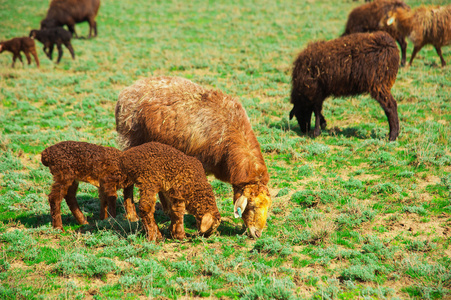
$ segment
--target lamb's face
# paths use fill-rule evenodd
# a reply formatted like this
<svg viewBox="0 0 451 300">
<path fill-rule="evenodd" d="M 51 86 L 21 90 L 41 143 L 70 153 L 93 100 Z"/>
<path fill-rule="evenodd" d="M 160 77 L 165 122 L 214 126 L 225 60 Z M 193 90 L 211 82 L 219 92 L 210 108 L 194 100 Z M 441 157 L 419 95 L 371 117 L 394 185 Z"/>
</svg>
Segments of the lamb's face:
<svg viewBox="0 0 451 300">
<path fill-rule="evenodd" d="M 236 190 L 234 195 L 235 211 L 235 217 L 241 216 L 249 231 L 250 236 L 254 238 L 260 238 L 266 223 L 268 211 L 271 204 L 271 199 L 267 186 L 260 184 L 249 184 L 240 190 Z"/>
<path fill-rule="evenodd" d="M 202 216 L 203 217 L 197 220 L 197 224 L 198 230 L 200 235 L 207 237 L 214 233 L 219 226 L 221 221 L 219 213 L 215 214 L 207 213 L 206 214 Z"/>
</svg>

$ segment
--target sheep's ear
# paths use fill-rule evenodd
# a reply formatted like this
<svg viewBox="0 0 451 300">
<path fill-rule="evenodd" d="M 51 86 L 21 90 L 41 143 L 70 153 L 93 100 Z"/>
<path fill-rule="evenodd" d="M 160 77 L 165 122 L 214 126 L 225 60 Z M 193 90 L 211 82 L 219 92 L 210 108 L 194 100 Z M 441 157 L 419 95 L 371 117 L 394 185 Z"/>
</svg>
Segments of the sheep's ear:
<svg viewBox="0 0 451 300">
<path fill-rule="evenodd" d="M 244 196 L 240 196 L 236 201 L 234 207 L 234 214 L 235 218 L 237 218 L 241 217 L 247 205 L 248 199 Z"/>
<path fill-rule="evenodd" d="M 389 25 L 389 26 L 393 24 L 395 20 L 395 17 L 394 16 L 390 17 L 387 21 L 387 25 Z"/>
<path fill-rule="evenodd" d="M 210 213 L 206 213 L 202 218 L 201 220 L 200 229 L 199 227 L 201 233 L 205 233 L 206 232 L 212 227 L 214 223 L 214 219 L 212 215 Z"/>
</svg>

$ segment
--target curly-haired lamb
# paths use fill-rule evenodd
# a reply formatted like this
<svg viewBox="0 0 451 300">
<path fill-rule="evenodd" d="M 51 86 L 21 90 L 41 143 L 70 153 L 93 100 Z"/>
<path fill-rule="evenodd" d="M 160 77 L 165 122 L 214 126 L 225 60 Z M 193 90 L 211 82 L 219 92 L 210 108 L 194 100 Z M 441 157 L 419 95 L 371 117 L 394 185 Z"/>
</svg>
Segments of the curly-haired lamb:
<svg viewBox="0 0 451 300">
<path fill-rule="evenodd" d="M 389 138 L 390 142 L 396 140 L 399 130 L 399 123 L 397 111 L 397 104 L 390 91 L 396 79 L 399 65 L 399 51 L 393 38 L 385 32 L 379 31 L 372 33 L 358 33 L 347 35 L 343 37 L 329 41 L 322 41 L 311 43 L 300 53 L 295 61 L 292 76 L 291 102 L 294 106 L 290 114 L 290 120 L 293 116 L 297 118 L 301 131 L 305 133 L 309 131 L 312 113 L 315 112 L 315 123 L 314 136 L 318 136 L 326 125 L 326 121 L 321 113 L 324 100 L 329 96 L 348 96 L 369 93 L 382 107 L 388 119 L 390 129 Z"/>
<path fill-rule="evenodd" d="M 390 34 L 398 43 L 401 49 L 401 65 L 404 66 L 406 61 L 406 54 L 407 44 L 405 39 L 406 35 L 397 30 L 392 26 L 388 26 L 383 20 L 389 12 L 393 12 L 398 8 L 402 8 L 408 11 L 411 8 L 401 0 L 377 0 L 362 5 L 355 8 L 349 13 L 345 29 L 345 31 L 342 36 L 354 33 L 373 32 L 382 30 Z"/>
<path fill-rule="evenodd" d="M 70 32 L 66 30 L 61 27 L 54 27 L 54 28 L 38 30 L 30 30 L 29 38 L 36 39 L 44 45 L 43 50 L 49 59 L 52 60 L 53 50 L 56 43 L 58 51 L 58 56 L 57 63 L 59 63 L 63 54 L 62 45 L 63 43 L 71 54 L 73 60 L 75 56 L 74 50 L 72 46 L 71 41 L 72 36 Z"/>
<path fill-rule="evenodd" d="M 417 8 L 412 11 L 401 8 L 399 8 L 394 12 L 389 12 L 386 25 L 390 25 L 409 38 L 413 42 L 414 47 L 410 61 L 409 66 L 411 65 L 417 53 L 427 44 L 431 44 L 435 47 L 436 51 L 440 58 L 442 67 L 446 65 L 445 61 L 442 54 L 441 47 L 451 44 L 451 5 L 438 7 L 434 6 L 422 6 Z"/>
<path fill-rule="evenodd" d="M 141 219 L 149 240 L 154 241 L 162 237 L 154 218 L 156 196 L 158 192 L 165 212 L 170 216 L 171 222 L 170 229 L 173 237 L 179 239 L 186 238 L 183 223 L 183 217 L 186 211 L 195 216 L 198 229 L 201 235 L 209 235 L 214 232 L 220 223 L 220 215 L 215 200 L 214 194 L 211 186 L 208 182 L 202 165 L 196 158 L 186 155 L 173 147 L 155 142 L 149 142 L 129 149 L 123 152 L 120 161 L 121 169 L 128 178 L 138 186 L 140 194 L 139 207 Z"/>
<path fill-rule="evenodd" d="M 51 0 L 46 17 L 41 22 L 41 29 L 47 29 L 66 25 L 71 33 L 76 37 L 78 37 L 75 30 L 75 24 L 88 21 L 89 25 L 89 34 L 88 38 L 91 38 L 93 32 L 95 37 L 97 34 L 97 24 L 95 20 L 100 6 L 100 0 Z"/>
<path fill-rule="evenodd" d="M 79 224 L 88 224 L 88 223 L 77 203 L 76 196 L 79 181 L 86 182 L 98 187 L 101 205 L 100 218 L 105 219 L 110 215 L 116 217 L 116 209 L 117 189 L 123 188 L 130 185 L 121 171 L 119 161 L 121 151 L 112 147 L 105 147 L 84 142 L 69 141 L 65 141 L 56 144 L 45 149 L 41 155 L 41 160 L 44 166 L 48 166 L 53 176 L 54 183 L 52 185 L 49 200 L 53 227 L 59 229 L 63 230 L 61 215 L 61 202 L 64 197 L 70 209 Z M 126 207 L 128 220 L 135 221 L 138 219 L 134 208 Z M 131 199 L 125 203 L 133 206 L 133 200 Z"/>
<path fill-rule="evenodd" d="M 28 37 L 20 37 L 14 38 L 9 40 L 0 42 L 0 54 L 4 51 L 8 51 L 13 53 L 13 58 L 12 67 L 14 68 L 17 57 L 23 64 L 21 53 L 20 55 L 21 50 L 25 55 L 27 59 L 29 65 L 31 64 L 31 60 L 30 53 L 32 54 L 36 62 L 38 69 L 40 65 L 35 46 L 34 40 Z"/>
<path fill-rule="evenodd" d="M 266 223 L 267 215 L 271 200 L 267 185 L 269 177 L 259 144 L 252 130 L 249 120 L 243 107 L 238 101 L 218 90 L 208 90 L 186 79 L 177 77 L 150 77 L 136 82 L 122 91 L 119 96 L 115 111 L 117 131 L 125 147 L 132 147 L 151 141 L 157 141 L 171 146 L 189 155 L 199 159 L 207 173 L 213 173 L 218 179 L 232 184 L 234 191 L 234 206 L 235 216 L 242 216 L 251 236 L 255 238 L 260 237 Z"/>
</svg>

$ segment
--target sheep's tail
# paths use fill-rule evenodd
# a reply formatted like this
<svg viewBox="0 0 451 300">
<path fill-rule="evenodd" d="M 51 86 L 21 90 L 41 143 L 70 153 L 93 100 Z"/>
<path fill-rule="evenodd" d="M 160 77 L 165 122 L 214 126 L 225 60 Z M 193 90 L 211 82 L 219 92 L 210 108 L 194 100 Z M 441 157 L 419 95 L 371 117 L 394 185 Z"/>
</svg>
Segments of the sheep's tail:
<svg viewBox="0 0 451 300">
<path fill-rule="evenodd" d="M 47 147 L 41 154 L 41 161 L 43 165 L 47 167 L 49 166 L 51 161 L 50 160 L 49 151 Z"/>
</svg>

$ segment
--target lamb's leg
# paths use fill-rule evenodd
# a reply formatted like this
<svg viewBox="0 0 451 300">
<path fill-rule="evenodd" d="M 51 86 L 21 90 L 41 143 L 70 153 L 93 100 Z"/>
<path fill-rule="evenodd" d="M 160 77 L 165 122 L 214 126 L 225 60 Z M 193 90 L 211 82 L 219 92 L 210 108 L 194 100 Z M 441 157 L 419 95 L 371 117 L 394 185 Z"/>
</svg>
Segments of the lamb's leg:
<svg viewBox="0 0 451 300">
<path fill-rule="evenodd" d="M 78 203 L 76 199 L 76 194 L 78 187 L 78 182 L 74 181 L 70 187 L 68 189 L 66 196 L 64 197 L 68 206 L 73 214 L 77 221 L 80 225 L 89 224 L 86 219 L 83 213 L 79 207 Z"/>
<path fill-rule="evenodd" d="M 409 67 L 411 66 L 416 55 L 421 49 L 424 46 L 420 45 L 422 46 L 414 46 L 414 47 L 411 58 L 409 63 Z"/>
<path fill-rule="evenodd" d="M 395 141 L 398 136 L 399 132 L 399 122 L 397 110 L 397 104 L 390 91 L 384 91 L 383 89 L 379 91 L 372 91 L 371 96 L 376 100 L 377 100 L 383 109 L 388 119 L 390 131 L 389 136 L 389 141 Z"/>
<path fill-rule="evenodd" d="M 73 60 L 75 59 L 75 55 L 74 50 L 70 42 L 69 40 L 69 42 L 65 42 L 64 44 L 69 51 L 71 55 Z"/>
<path fill-rule="evenodd" d="M 54 43 L 53 45 L 53 43 L 49 45 L 48 50 L 48 55 L 47 55 L 50 60 L 54 59 L 53 58 Z"/>
<path fill-rule="evenodd" d="M 176 239 L 182 240 L 186 237 L 184 229 L 184 223 L 185 203 L 182 201 L 175 201 L 174 199 L 170 199 L 168 204 L 170 205 L 169 214 L 169 216 L 171 220 L 170 229 L 172 237 Z"/>
<path fill-rule="evenodd" d="M 15 66 L 15 62 L 17 58 L 17 54 L 15 53 L 13 53 L 13 57 L 12 68 L 16 67 Z"/>
<path fill-rule="evenodd" d="M 134 186 L 132 184 L 131 186 L 124 188 L 123 192 L 124 198 L 124 203 L 123 203 L 126 213 L 126 217 L 129 221 L 134 222 L 138 221 L 139 219 L 138 215 L 137 215 L 133 199 L 133 190 Z"/>
<path fill-rule="evenodd" d="M 52 220 L 52 224 L 55 229 L 59 229 L 64 231 L 62 224 L 61 211 L 61 205 L 62 199 L 66 196 L 68 189 L 72 185 L 72 181 L 68 182 L 64 181 L 62 182 L 58 181 L 58 178 L 55 178 L 55 181 L 52 185 L 48 200 L 50 205 L 50 211 Z"/>
<path fill-rule="evenodd" d="M 445 67 L 446 65 L 446 63 L 444 59 L 442 54 L 441 47 L 439 46 L 434 46 L 438 55 L 439 55 L 441 61 L 442 67 Z"/>
<path fill-rule="evenodd" d="M 31 63 L 31 57 L 29 52 L 28 51 L 24 51 L 25 55 L 26 56 L 28 65 L 32 64 Z"/>
<path fill-rule="evenodd" d="M 89 33 L 88 38 L 91 38 L 92 36 L 92 32 L 94 32 L 94 36 L 98 36 L 97 35 L 96 23 L 93 17 L 92 17 L 88 19 L 89 27 Z"/>
<path fill-rule="evenodd" d="M 58 65 L 60 61 L 63 54 L 63 51 L 61 43 L 57 43 L 58 55 L 57 63 Z"/>
<path fill-rule="evenodd" d="M 161 204 L 165 213 L 165 214 L 169 215 L 170 211 L 169 212 L 170 206 L 170 200 L 161 192 L 159 193 L 158 193 L 160 201 Z"/>
<path fill-rule="evenodd" d="M 148 241 L 155 241 L 162 238 L 161 232 L 159 230 L 154 218 L 156 198 L 156 190 L 146 187 L 139 186 L 140 196 L 139 208 L 143 226 L 147 234 Z"/>
<path fill-rule="evenodd" d="M 78 36 L 75 30 L 74 24 L 69 24 L 71 25 L 67 25 L 70 32 L 71 32 L 72 36 L 75 36 L 73 37 L 78 38 Z"/>
<path fill-rule="evenodd" d="M 34 48 L 32 52 L 31 52 L 36 62 L 38 69 L 40 66 L 39 58 L 38 57 L 35 49 Z"/>
<path fill-rule="evenodd" d="M 401 51 L 401 66 L 404 66 L 406 62 L 406 57 L 407 43 L 404 38 L 399 37 L 397 40 L 398 44 L 400 45 Z"/>
<path fill-rule="evenodd" d="M 100 183 L 99 192 L 99 196 L 101 203 L 100 219 L 105 219 L 109 217 L 110 216 L 114 218 L 116 217 L 116 203 L 117 199 L 116 186 L 114 183 L 102 182 Z"/>
</svg>

